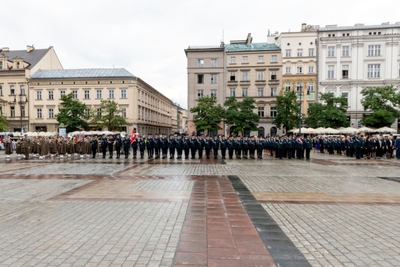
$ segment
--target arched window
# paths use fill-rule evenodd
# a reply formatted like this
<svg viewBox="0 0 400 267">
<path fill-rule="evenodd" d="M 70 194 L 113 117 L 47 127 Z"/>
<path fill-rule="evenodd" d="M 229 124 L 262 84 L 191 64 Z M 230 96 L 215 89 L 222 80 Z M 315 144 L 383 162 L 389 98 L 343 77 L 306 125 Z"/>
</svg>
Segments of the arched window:
<svg viewBox="0 0 400 267">
<path fill-rule="evenodd" d="M 276 136 L 277 134 L 277 128 L 275 127 L 271 127 L 270 131 L 270 135 L 272 136 Z"/>
<path fill-rule="evenodd" d="M 265 128 L 263 127 L 259 127 L 258 130 L 258 136 L 266 137 L 265 136 Z"/>
</svg>

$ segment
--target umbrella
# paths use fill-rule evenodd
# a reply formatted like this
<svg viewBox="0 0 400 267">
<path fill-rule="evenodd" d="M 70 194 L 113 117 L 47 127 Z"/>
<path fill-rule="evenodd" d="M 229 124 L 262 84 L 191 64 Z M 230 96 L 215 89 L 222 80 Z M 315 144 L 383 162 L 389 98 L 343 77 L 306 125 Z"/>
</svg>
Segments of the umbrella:
<svg viewBox="0 0 400 267">
<path fill-rule="evenodd" d="M 362 127 L 356 130 L 359 132 L 372 132 L 376 131 L 376 130 L 366 127 Z"/>
<path fill-rule="evenodd" d="M 325 133 L 336 134 L 337 134 L 340 132 L 337 130 L 329 127 L 325 129 Z"/>
<path fill-rule="evenodd" d="M 81 131 L 76 131 L 72 132 L 72 135 L 80 135 L 81 133 Z"/>
<path fill-rule="evenodd" d="M 397 130 L 387 127 L 384 127 L 377 129 L 374 131 L 381 133 L 395 133 L 396 131 Z"/>
<path fill-rule="evenodd" d="M 98 134 L 102 135 L 113 135 L 114 133 L 110 131 L 103 131 Z"/>
<path fill-rule="evenodd" d="M 358 131 L 357 130 L 357 129 L 350 127 L 346 127 L 348 128 L 343 128 L 340 130 L 338 131 L 341 133 L 348 134 L 352 134 Z"/>
</svg>

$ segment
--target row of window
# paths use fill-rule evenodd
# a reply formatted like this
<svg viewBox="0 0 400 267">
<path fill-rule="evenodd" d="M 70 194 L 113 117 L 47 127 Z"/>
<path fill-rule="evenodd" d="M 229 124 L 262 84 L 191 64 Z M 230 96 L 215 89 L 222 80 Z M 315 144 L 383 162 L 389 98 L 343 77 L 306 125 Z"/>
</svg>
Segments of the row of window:
<svg viewBox="0 0 400 267">
<path fill-rule="evenodd" d="M 198 59 L 198 66 L 199 68 L 203 68 L 205 66 L 204 63 L 205 65 L 205 60 L 203 59 Z M 217 67 L 217 59 L 211 59 L 210 62 L 210 67 Z"/>
<path fill-rule="evenodd" d="M 171 118 L 156 111 L 143 107 L 139 106 L 138 109 L 138 119 L 141 120 L 147 120 L 160 123 L 169 124 L 171 120 L 170 121 Z"/>
<path fill-rule="evenodd" d="M 21 69 L 22 65 L 21 62 L 16 62 L 16 69 Z M 4 68 L 4 66 L 5 66 L 7 65 L 3 64 L 3 61 L 0 61 L 0 70 Z"/>
<path fill-rule="evenodd" d="M 108 92 L 108 98 L 110 99 L 114 99 L 115 97 L 115 90 L 113 89 L 109 89 Z M 120 98 L 122 99 L 126 99 L 127 97 L 127 90 L 125 89 L 121 89 L 120 92 Z M 98 89 L 100 90 L 96 90 L 96 99 L 102 99 L 103 97 L 103 90 Z M 43 95 L 41 90 L 37 90 L 39 91 L 36 91 L 36 100 L 42 100 L 44 96 Z M 90 99 L 90 90 L 84 90 L 83 93 L 83 99 Z M 48 91 L 48 97 L 47 99 L 51 100 L 55 99 L 54 92 L 55 91 Z M 72 94 L 74 99 L 78 99 L 78 90 L 72 90 L 71 92 Z M 60 94 L 60 99 L 64 96 L 66 95 L 66 91 L 61 89 Z"/>
<path fill-rule="evenodd" d="M 241 72 L 241 81 L 249 81 L 249 72 Z M 265 79 L 264 72 L 257 72 L 257 81 L 264 81 Z M 275 71 L 270 71 L 269 80 L 277 80 L 277 72 Z M 236 81 L 236 72 L 229 72 L 229 81 Z"/>
<path fill-rule="evenodd" d="M 171 107 L 171 106 L 167 104 L 163 101 L 156 97 L 150 94 L 143 90 L 138 90 L 138 99 L 155 107 L 164 111 L 169 111 Z"/>
<path fill-rule="evenodd" d="M 266 117 L 265 114 L 265 107 L 258 107 L 258 115 L 261 117 Z M 276 117 L 277 115 L 277 111 L 276 107 L 270 107 L 270 117 Z"/>
<path fill-rule="evenodd" d="M 314 90 L 314 82 L 308 82 L 307 85 L 307 91 L 309 92 L 313 92 Z M 296 85 L 296 90 L 299 91 L 303 91 L 303 82 L 296 82 L 295 87 Z M 289 82 L 286 82 L 285 85 L 285 90 L 290 91 L 292 86 L 293 85 Z"/>
<path fill-rule="evenodd" d="M 258 97 L 262 97 L 266 96 L 265 93 L 265 89 L 263 88 L 257 88 L 257 95 Z M 248 97 L 249 95 L 248 91 L 249 92 L 248 88 L 241 88 L 241 95 L 243 97 Z M 230 88 L 229 95 L 231 97 L 232 97 L 241 96 L 239 95 L 237 95 L 236 90 L 236 88 Z M 198 89 L 197 92 L 197 98 L 201 98 L 204 97 L 204 90 L 202 89 Z M 277 95 L 277 88 L 271 88 L 270 91 L 270 96 L 274 97 L 275 96 Z M 217 90 L 215 89 L 211 89 L 210 92 L 210 96 L 217 98 Z"/>
<path fill-rule="evenodd" d="M 285 54 L 286 57 L 292 57 L 292 50 L 290 49 L 286 49 Z M 315 53 L 314 52 L 314 48 L 310 48 L 309 50 L 308 48 L 308 56 L 313 57 Z M 303 49 L 297 49 L 297 57 L 303 57 Z"/>
<path fill-rule="evenodd" d="M 306 73 L 304 71 L 304 68 L 301 66 L 298 66 L 296 69 L 296 73 L 298 74 L 302 73 Z M 308 69 L 308 73 L 315 73 L 315 69 L 314 66 L 309 66 Z M 285 74 L 291 74 L 292 72 L 292 68 L 290 67 L 286 67 L 285 70 Z"/>
<path fill-rule="evenodd" d="M 10 94 L 11 96 L 15 96 L 16 94 L 16 90 L 15 85 L 11 84 L 13 85 L 10 85 Z M 25 95 L 26 91 L 25 89 L 25 85 L 20 85 L 20 95 Z M 1 84 L 0 87 L 0 95 L 3 95 L 3 88 Z"/>
<path fill-rule="evenodd" d="M 370 78 L 380 78 L 381 75 L 380 70 L 381 67 L 380 64 L 368 64 L 367 67 L 367 77 Z M 327 78 L 330 79 L 335 79 L 335 65 L 328 65 L 327 68 Z M 348 79 L 349 77 L 349 65 L 342 65 L 341 76 L 342 79 Z M 399 77 L 400 75 L 400 66 L 399 68 Z"/>
<path fill-rule="evenodd" d="M 209 74 L 209 78 L 210 84 L 217 84 L 217 74 Z M 205 74 L 198 74 L 197 77 L 197 83 L 200 84 L 204 84 L 204 80 Z"/>
<path fill-rule="evenodd" d="M 198 64 L 196 65 L 200 68 L 203 68 L 205 65 L 205 60 L 203 59 L 198 59 Z M 265 63 L 264 55 L 259 55 L 257 59 L 257 63 Z M 241 63 L 243 64 L 247 64 L 249 63 L 249 59 L 248 56 L 242 56 L 242 60 Z M 217 59 L 211 59 L 210 63 L 210 67 L 217 67 Z M 270 62 L 275 63 L 277 62 L 277 55 L 271 55 Z M 230 64 L 235 64 L 237 63 L 236 58 L 236 56 L 231 56 L 230 59 Z"/>
</svg>

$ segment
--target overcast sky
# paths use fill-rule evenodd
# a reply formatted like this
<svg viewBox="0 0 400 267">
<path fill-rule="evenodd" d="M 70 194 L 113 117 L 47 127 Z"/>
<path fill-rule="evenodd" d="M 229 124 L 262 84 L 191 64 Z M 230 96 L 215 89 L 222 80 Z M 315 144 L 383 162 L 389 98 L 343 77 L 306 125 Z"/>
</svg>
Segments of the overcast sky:
<svg viewBox="0 0 400 267">
<path fill-rule="evenodd" d="M 248 33 L 252 33 L 253 42 L 266 42 L 267 31 L 299 31 L 302 23 L 324 26 L 328 24 L 336 24 L 340 26 L 354 25 L 355 23 L 378 24 L 385 22 L 395 23 L 400 20 L 400 0 L 384 0 L 380 2 L 353 0 L 324 1 L 320 0 L 305 1 L 291 0 L 272 1 L 262 0 L 231 0 L 227 1 L 209 0 L 158 0 L 154 1 L 122 0 L 107 1 L 99 0 L 2 0 L 0 19 L 0 47 L 8 47 L 12 50 L 25 49 L 27 44 L 32 44 L 37 48 L 45 48 L 53 46 L 64 68 L 125 68 L 183 107 L 187 108 L 187 77 L 185 49 L 190 45 L 219 45 L 224 35 L 225 44 L 234 39 L 245 39 Z"/>
</svg>

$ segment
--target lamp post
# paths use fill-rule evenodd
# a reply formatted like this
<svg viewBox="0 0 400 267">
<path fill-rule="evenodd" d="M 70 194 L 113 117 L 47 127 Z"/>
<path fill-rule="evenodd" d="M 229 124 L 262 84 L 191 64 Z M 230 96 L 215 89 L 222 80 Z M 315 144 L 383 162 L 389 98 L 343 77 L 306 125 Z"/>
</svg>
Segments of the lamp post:
<svg viewBox="0 0 400 267">
<path fill-rule="evenodd" d="M 302 101 L 303 91 L 303 86 L 301 85 L 299 92 L 298 90 L 299 94 L 300 102 L 299 114 L 298 118 L 299 116 L 299 133 L 301 136 L 301 132 L 302 116 L 302 103 L 303 105 Z M 311 94 L 310 93 L 310 92 L 307 88 L 307 95 Z"/>
<path fill-rule="evenodd" d="M 23 132 L 22 121 L 23 114 L 22 113 L 22 109 L 23 105 L 25 108 L 25 104 L 28 103 L 28 100 L 26 95 L 24 94 L 19 94 L 18 97 L 18 102 L 15 95 L 14 98 L 14 103 L 18 103 L 20 107 L 20 129 L 21 133 Z M 24 99 L 25 96 L 25 101 Z"/>
</svg>

